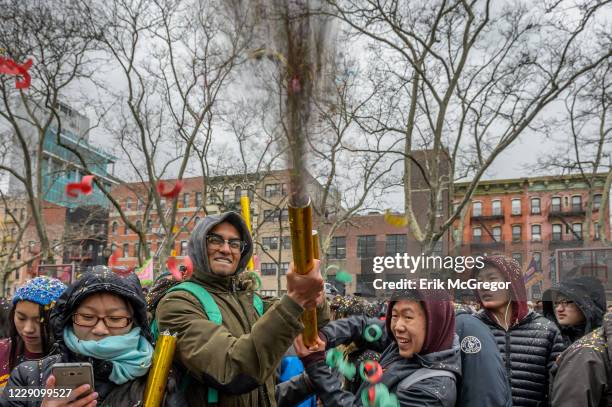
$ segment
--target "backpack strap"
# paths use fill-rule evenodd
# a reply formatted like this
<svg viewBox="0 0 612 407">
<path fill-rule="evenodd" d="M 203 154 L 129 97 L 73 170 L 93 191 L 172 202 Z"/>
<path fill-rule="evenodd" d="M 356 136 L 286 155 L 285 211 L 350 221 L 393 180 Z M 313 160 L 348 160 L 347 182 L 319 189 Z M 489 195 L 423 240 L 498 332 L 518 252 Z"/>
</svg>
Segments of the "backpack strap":
<svg viewBox="0 0 612 407">
<path fill-rule="evenodd" d="M 264 303 L 262 299 L 257 294 L 253 294 L 253 305 L 259 317 L 261 317 L 264 313 Z"/>
<path fill-rule="evenodd" d="M 222 316 L 218 306 L 208 291 L 201 285 L 190 281 L 186 281 L 175 286 L 168 290 L 168 292 L 177 291 L 181 290 L 186 291 L 193 295 L 201 304 L 210 321 L 218 325 L 222 325 Z M 253 305 L 258 315 L 261 317 L 264 312 L 264 304 L 262 299 L 258 295 L 254 294 L 253 299 Z M 217 390 L 211 387 L 208 387 L 207 395 L 208 403 L 211 404 L 218 403 L 218 394 Z M 185 390 L 191 380 L 191 376 L 186 375 L 185 379 L 181 385 L 182 390 Z M 156 324 L 150 328 L 157 330 Z"/>
<path fill-rule="evenodd" d="M 421 368 L 400 382 L 398 387 L 404 388 L 408 388 L 416 383 L 429 378 L 436 377 L 449 377 L 455 381 L 456 379 L 455 374 L 451 372 L 446 370 L 425 368 Z"/>
</svg>

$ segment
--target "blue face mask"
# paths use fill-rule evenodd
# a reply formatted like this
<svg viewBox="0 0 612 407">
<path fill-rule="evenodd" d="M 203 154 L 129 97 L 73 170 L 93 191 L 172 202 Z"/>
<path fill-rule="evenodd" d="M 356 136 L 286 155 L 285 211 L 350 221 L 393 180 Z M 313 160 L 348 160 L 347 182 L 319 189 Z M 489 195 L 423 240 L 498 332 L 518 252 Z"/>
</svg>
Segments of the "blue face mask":
<svg viewBox="0 0 612 407">
<path fill-rule="evenodd" d="M 99 341 L 89 340 L 81 340 L 77 338 L 71 325 L 64 328 L 64 341 L 67 347 L 72 351 L 79 354 L 101 360 L 107 360 L 111 362 L 113 366 L 112 372 L 109 378 L 112 382 L 120 385 L 145 375 L 148 371 L 151 365 L 152 356 L 154 350 L 152 346 L 144 337 L 140 335 L 140 328 L 134 328 L 128 333 L 123 335 L 109 336 Z"/>
</svg>

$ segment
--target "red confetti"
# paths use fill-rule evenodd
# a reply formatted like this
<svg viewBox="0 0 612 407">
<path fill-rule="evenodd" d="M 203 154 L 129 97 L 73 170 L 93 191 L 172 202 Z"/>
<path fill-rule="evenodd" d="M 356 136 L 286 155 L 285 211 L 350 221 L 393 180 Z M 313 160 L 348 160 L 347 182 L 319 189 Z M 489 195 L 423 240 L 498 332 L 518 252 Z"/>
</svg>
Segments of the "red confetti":
<svg viewBox="0 0 612 407">
<path fill-rule="evenodd" d="M 0 74 L 5 74 L 19 76 L 23 78 L 16 81 L 16 88 L 21 89 L 28 88 L 31 83 L 31 77 L 28 71 L 32 65 L 32 59 L 28 59 L 24 64 L 17 64 L 13 59 L 9 58 L 0 57 Z"/>
<path fill-rule="evenodd" d="M 185 271 L 181 271 L 178 263 L 175 257 L 172 256 L 167 259 L 166 265 L 170 273 L 171 273 L 175 280 L 180 281 L 186 280 L 192 276 L 193 270 L 193 265 L 191 260 L 189 256 L 186 256 L 183 262 L 182 266 L 184 267 Z"/>
<path fill-rule="evenodd" d="M 75 183 L 68 183 L 66 186 L 66 195 L 72 198 L 78 198 L 79 192 L 85 195 L 90 195 L 93 191 L 93 185 L 92 185 L 94 177 L 93 175 L 87 175 L 82 178 L 81 182 Z"/>
<path fill-rule="evenodd" d="M 134 271 L 135 267 L 131 267 L 119 266 L 116 265 L 118 260 L 121 255 L 120 249 L 117 249 L 109 258 L 108 263 L 108 267 L 115 273 L 124 276 L 128 275 Z"/>
<path fill-rule="evenodd" d="M 166 190 L 166 185 L 163 181 L 159 181 L 157 185 L 157 190 L 158 192 L 161 196 L 174 199 L 178 196 L 183 187 L 184 182 L 182 180 L 178 180 L 175 184 L 173 188 L 170 190 Z"/>
</svg>

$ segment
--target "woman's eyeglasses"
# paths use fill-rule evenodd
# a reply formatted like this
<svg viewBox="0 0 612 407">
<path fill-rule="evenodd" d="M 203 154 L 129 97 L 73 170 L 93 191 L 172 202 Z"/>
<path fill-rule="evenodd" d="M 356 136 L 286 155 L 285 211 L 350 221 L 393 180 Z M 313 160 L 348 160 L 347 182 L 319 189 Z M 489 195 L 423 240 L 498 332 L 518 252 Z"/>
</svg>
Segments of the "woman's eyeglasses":
<svg viewBox="0 0 612 407">
<path fill-rule="evenodd" d="M 553 303 L 555 308 L 559 306 L 560 305 L 564 308 L 574 304 L 574 301 L 568 300 L 560 300 L 558 301 L 554 301 L 554 303 Z"/>
<path fill-rule="evenodd" d="M 72 317 L 74 323 L 79 326 L 86 327 L 93 327 L 97 325 L 100 320 L 103 320 L 106 327 L 111 329 L 118 328 L 125 328 L 132 322 L 132 318 L 128 317 L 120 316 L 111 316 L 99 317 L 95 315 L 88 314 L 74 313 Z"/>
</svg>

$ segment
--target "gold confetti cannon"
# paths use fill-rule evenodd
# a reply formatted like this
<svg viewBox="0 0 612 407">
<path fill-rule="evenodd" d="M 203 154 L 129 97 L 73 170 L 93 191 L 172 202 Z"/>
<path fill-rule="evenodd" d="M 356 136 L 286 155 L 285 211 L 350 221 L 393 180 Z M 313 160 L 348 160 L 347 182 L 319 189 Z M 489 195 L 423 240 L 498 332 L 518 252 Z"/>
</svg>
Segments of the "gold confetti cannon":
<svg viewBox="0 0 612 407">
<path fill-rule="evenodd" d="M 241 209 L 241 213 L 244 220 L 250 233 L 252 233 L 252 229 L 250 219 L 250 200 L 247 194 L 243 191 L 240 199 Z M 251 256 L 247 265 L 247 268 L 250 272 L 254 270 L 254 264 L 253 257 Z"/>
<path fill-rule="evenodd" d="M 149 371 L 144 396 L 144 407 L 160 407 L 164 397 L 166 386 L 176 347 L 177 335 L 171 335 L 167 330 L 158 336 L 152 360 L 152 365 Z"/>
</svg>

